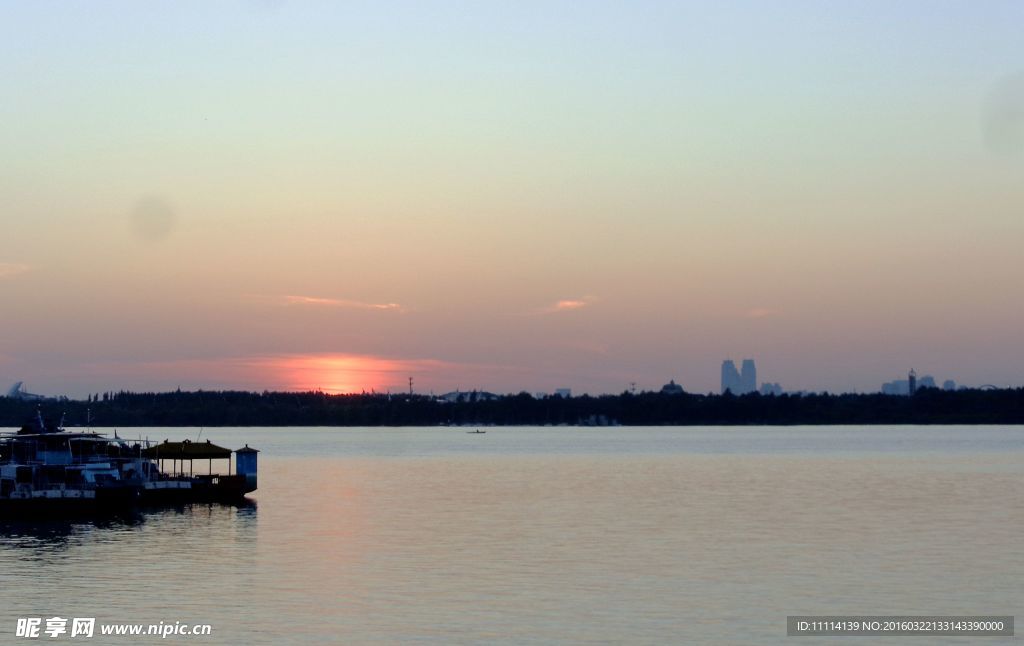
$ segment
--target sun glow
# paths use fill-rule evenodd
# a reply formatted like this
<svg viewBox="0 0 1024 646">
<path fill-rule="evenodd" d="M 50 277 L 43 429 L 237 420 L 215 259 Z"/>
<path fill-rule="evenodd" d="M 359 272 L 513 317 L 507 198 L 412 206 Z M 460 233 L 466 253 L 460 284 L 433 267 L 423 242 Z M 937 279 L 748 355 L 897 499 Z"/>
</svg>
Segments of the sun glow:
<svg viewBox="0 0 1024 646">
<path fill-rule="evenodd" d="M 409 376 L 440 367 L 440 362 L 428 360 L 399 360 L 360 355 L 335 354 L 284 357 L 272 359 L 270 367 L 289 390 L 306 391 L 318 390 L 331 394 L 343 394 L 375 391 L 380 392 L 399 389 Z"/>
</svg>

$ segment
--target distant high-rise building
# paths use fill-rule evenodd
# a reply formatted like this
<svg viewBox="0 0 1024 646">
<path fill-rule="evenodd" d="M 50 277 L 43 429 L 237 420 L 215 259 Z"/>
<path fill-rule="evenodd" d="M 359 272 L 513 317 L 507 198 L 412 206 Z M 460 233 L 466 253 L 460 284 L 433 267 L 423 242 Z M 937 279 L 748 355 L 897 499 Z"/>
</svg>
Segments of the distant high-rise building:
<svg viewBox="0 0 1024 646">
<path fill-rule="evenodd" d="M 767 396 L 779 396 L 783 394 L 783 390 L 781 386 L 778 382 L 773 383 L 769 382 L 765 382 L 761 385 L 760 394 Z"/>
<path fill-rule="evenodd" d="M 906 380 L 893 380 L 895 381 L 883 383 L 881 390 L 883 394 L 894 395 L 909 395 L 909 382 Z"/>
<path fill-rule="evenodd" d="M 732 360 L 726 360 L 722 362 L 721 379 L 721 391 L 723 394 L 728 391 L 735 395 L 740 395 L 754 392 L 757 390 L 756 369 L 754 361 L 750 359 L 745 359 L 742 363 L 742 371 L 737 371 L 735 364 Z"/>
<path fill-rule="evenodd" d="M 728 391 L 734 394 L 740 394 L 740 375 L 736 368 L 735 363 L 731 360 L 726 360 L 722 362 L 721 375 L 721 393 L 724 394 Z"/>
<path fill-rule="evenodd" d="M 938 388 L 935 379 L 932 375 L 926 375 L 918 377 L 916 371 L 912 370 L 908 373 L 907 379 L 897 380 L 883 384 L 881 390 L 882 394 L 899 395 L 912 395 L 918 390 L 925 388 Z M 956 387 L 955 381 L 947 380 L 943 385 L 944 389 L 949 390 Z"/>
<path fill-rule="evenodd" d="M 740 380 L 740 387 L 743 394 L 755 392 L 757 388 L 756 369 L 754 360 L 750 359 L 743 359 Z"/>
</svg>

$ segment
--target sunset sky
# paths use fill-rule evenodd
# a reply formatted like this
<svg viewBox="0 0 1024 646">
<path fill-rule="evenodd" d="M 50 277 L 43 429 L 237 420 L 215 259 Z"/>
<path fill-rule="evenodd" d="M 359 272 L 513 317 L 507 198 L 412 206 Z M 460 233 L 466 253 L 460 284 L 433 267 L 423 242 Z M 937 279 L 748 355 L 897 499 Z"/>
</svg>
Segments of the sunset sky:
<svg viewBox="0 0 1024 646">
<path fill-rule="evenodd" d="M 461 390 L 612 392 L 656 388 L 673 378 L 691 392 L 717 390 L 721 360 L 756 358 L 760 378 L 793 390 L 870 391 L 910 370 L 968 384 L 1024 385 L 1024 2 L 604 2 L 223 1 L 219 2 L 0 2 L 0 392 L 21 379 L 29 391 L 78 397 L 107 390 L 244 389 L 405 390 L 410 375 L 418 392 Z"/>
</svg>

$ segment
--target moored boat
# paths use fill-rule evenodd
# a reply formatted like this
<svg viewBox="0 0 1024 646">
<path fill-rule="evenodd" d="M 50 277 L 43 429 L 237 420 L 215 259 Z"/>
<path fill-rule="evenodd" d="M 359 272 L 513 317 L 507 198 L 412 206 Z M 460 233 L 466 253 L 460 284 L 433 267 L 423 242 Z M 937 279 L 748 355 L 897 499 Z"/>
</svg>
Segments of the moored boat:
<svg viewBox="0 0 1024 646">
<path fill-rule="evenodd" d="M 206 442 L 167 442 L 152 444 L 147 441 L 132 442 L 116 436 L 111 438 L 92 431 L 67 431 L 59 425 L 47 425 L 39 414 L 37 420 L 13 433 L 0 433 L 0 520 L 32 516 L 59 518 L 74 514 L 128 510 L 141 505 L 179 504 L 192 502 L 237 501 L 256 489 L 257 450 L 247 447 L 234 451 Z M 214 474 L 213 459 L 227 459 L 227 474 Z M 194 460 L 209 460 L 207 473 L 196 474 L 193 469 Z M 232 472 L 232 455 L 237 468 Z M 172 470 L 164 471 L 169 463 Z"/>
<path fill-rule="evenodd" d="M 221 501 L 228 502 L 240 499 L 257 488 L 257 450 L 246 446 L 235 451 L 206 442 L 192 442 L 188 440 L 174 442 L 166 441 L 151 445 L 142 450 L 142 456 L 156 465 L 154 475 L 144 485 L 142 492 L 142 503 L 153 504 L 204 501 Z M 227 474 L 216 474 L 213 470 L 213 460 L 227 460 Z M 208 461 L 208 470 L 206 474 L 194 474 L 194 461 Z M 235 468 L 232 472 L 232 454 L 234 454 Z M 172 471 L 164 471 L 170 462 Z M 185 473 L 186 463 L 189 469 Z"/>
</svg>

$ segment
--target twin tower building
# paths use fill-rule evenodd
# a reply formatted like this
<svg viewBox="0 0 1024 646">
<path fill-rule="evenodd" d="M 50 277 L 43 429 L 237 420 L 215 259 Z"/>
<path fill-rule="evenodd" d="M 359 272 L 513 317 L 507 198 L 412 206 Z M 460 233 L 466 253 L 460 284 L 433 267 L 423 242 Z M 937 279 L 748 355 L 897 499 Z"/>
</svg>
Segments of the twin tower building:
<svg viewBox="0 0 1024 646">
<path fill-rule="evenodd" d="M 743 359 L 741 371 L 737 371 L 735 364 L 732 360 L 723 360 L 721 371 L 721 389 L 722 395 L 728 391 L 735 395 L 740 395 L 755 392 L 757 388 L 756 369 L 754 359 Z"/>
</svg>

